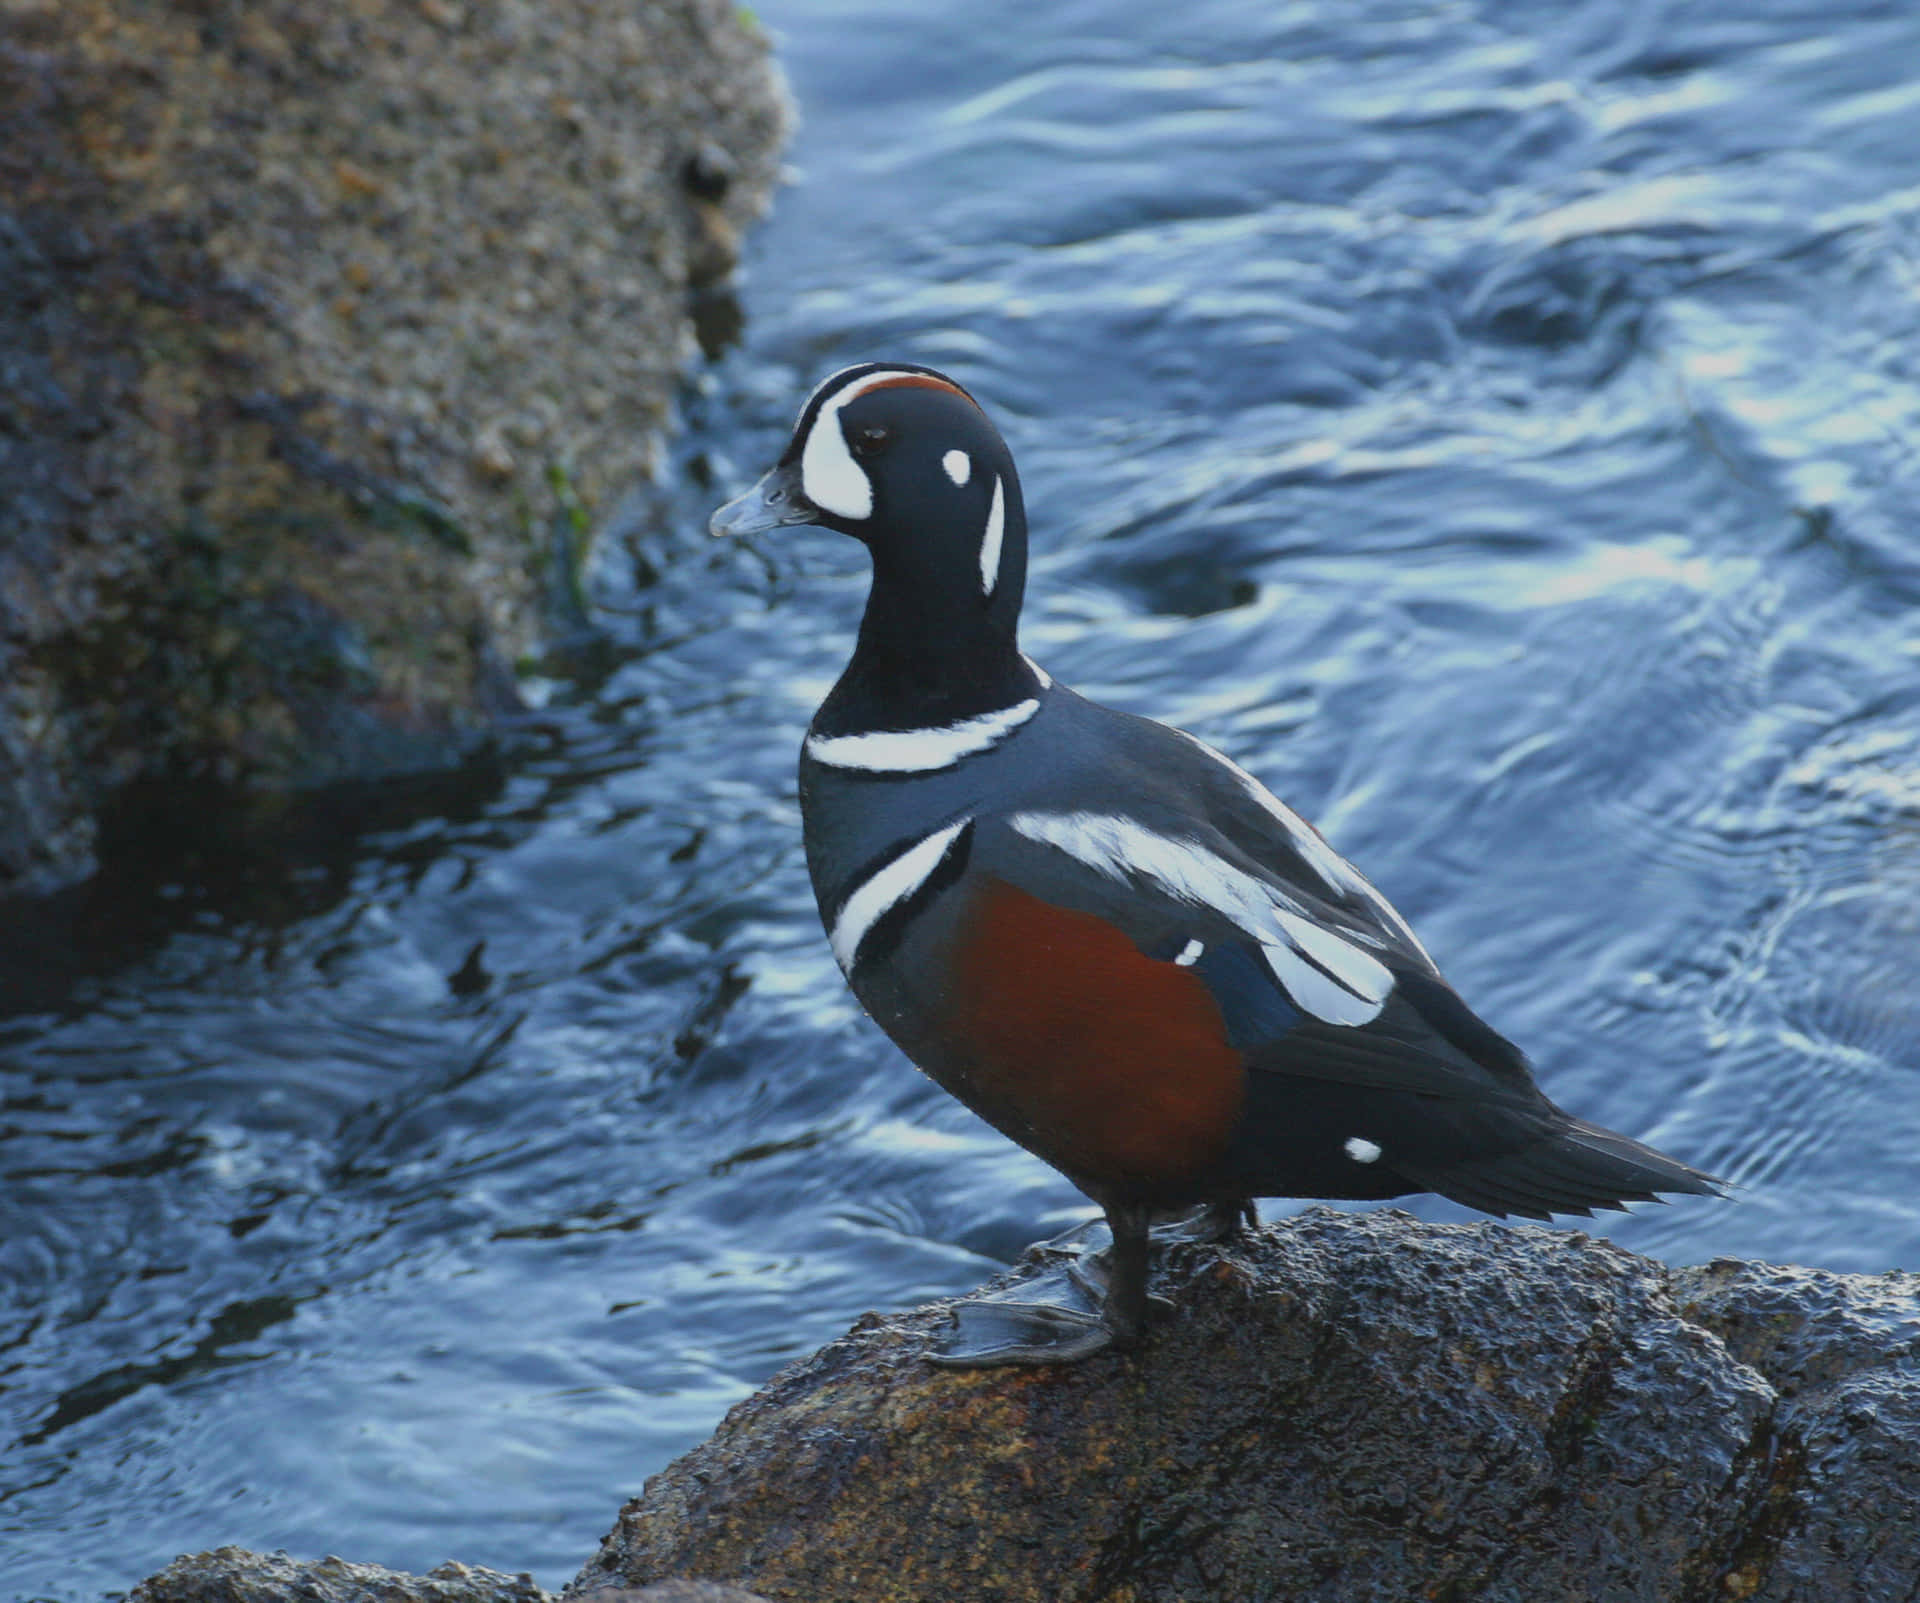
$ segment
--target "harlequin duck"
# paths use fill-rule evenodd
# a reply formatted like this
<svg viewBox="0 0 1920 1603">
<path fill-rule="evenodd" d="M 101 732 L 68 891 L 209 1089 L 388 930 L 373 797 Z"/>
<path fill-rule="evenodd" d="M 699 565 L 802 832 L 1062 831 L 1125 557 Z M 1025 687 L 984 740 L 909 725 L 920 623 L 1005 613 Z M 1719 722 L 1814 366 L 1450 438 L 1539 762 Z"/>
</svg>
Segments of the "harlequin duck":
<svg viewBox="0 0 1920 1603">
<path fill-rule="evenodd" d="M 1146 1327 L 1149 1226 L 1157 1216 L 1191 1209 L 1190 1236 L 1229 1235 L 1260 1196 L 1377 1199 L 1428 1190 L 1496 1215 L 1581 1214 L 1666 1192 L 1716 1194 L 1719 1182 L 1634 1140 L 1571 1117 L 1537 1089 L 1522 1053 L 1466 1007 L 1395 909 L 1311 827 L 1238 766 L 1184 732 L 1098 705 L 1053 682 L 1016 643 L 1027 568 L 1027 528 L 1016 467 L 997 429 L 963 387 L 930 368 L 894 363 L 853 366 L 825 380 L 806 403 L 786 451 L 758 485 L 713 514 L 715 535 L 814 523 L 854 536 L 870 550 L 873 581 L 852 658 L 807 731 L 799 771 L 806 859 L 832 950 L 859 1001 L 916 1065 L 1001 1131 L 1054 1166 L 1103 1208 L 1113 1236 L 1095 1306 L 1000 1305 L 1014 1322 L 1005 1338 L 954 1345 L 951 1363 L 1058 1362 L 1137 1342 Z"/>
</svg>

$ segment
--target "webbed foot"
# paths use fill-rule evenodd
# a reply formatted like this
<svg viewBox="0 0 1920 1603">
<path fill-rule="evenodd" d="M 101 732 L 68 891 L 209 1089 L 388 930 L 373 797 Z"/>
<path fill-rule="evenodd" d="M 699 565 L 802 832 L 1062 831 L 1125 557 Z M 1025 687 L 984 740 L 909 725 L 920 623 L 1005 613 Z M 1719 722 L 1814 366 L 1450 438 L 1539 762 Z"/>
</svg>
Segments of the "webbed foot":
<svg viewBox="0 0 1920 1603">
<path fill-rule="evenodd" d="M 1011 1365 L 1043 1365 L 1075 1362 L 1115 1346 L 1115 1335 L 1100 1315 L 1049 1304 L 981 1300 L 956 1306 L 953 1329 L 927 1357 L 936 1367 L 981 1368 Z"/>
<path fill-rule="evenodd" d="M 1091 1250 L 1098 1233 L 1089 1223 L 1041 1247 L 1042 1269 L 1018 1285 L 1019 1297 L 980 1295 L 955 1306 L 953 1330 L 927 1356 L 937 1366 L 963 1368 L 1074 1362 L 1100 1352 L 1131 1348 L 1144 1337 L 1150 1307 L 1171 1308 L 1169 1301 L 1147 1294 L 1147 1216 L 1143 1210 L 1109 1208 L 1107 1222 L 1112 1234 L 1103 1251 Z M 1035 1299 L 1034 1292 L 1049 1293 L 1045 1300 Z"/>
</svg>

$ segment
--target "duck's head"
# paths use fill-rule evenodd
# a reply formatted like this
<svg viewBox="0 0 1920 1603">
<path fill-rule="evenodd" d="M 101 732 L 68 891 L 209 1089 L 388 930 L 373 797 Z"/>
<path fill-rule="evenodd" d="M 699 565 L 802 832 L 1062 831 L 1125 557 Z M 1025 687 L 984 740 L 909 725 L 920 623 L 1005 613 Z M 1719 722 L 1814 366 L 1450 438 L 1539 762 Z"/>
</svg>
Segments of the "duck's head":
<svg viewBox="0 0 1920 1603">
<path fill-rule="evenodd" d="M 1024 588 L 1026 557 L 1024 507 L 1012 458 L 997 429 L 965 389 L 936 370 L 902 363 L 870 363 L 843 369 L 818 386 L 801 411 L 793 435 L 775 466 L 752 489 L 718 509 L 709 523 L 713 535 L 745 534 L 810 523 L 853 535 L 872 552 L 878 597 L 931 625 L 967 620 L 1011 637 Z"/>
</svg>

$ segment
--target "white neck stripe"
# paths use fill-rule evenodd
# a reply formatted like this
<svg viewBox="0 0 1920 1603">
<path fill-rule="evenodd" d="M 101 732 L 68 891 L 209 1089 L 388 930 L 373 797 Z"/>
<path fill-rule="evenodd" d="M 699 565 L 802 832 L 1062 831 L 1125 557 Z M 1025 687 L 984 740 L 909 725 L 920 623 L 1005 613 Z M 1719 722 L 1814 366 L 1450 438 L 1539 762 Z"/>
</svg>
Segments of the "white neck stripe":
<svg viewBox="0 0 1920 1603">
<path fill-rule="evenodd" d="M 915 730 L 870 732 L 837 736 L 810 735 L 804 749 L 811 758 L 828 766 L 884 773 L 934 772 L 988 749 L 1033 717 L 1040 705 L 1037 698 L 949 725 Z"/>
<path fill-rule="evenodd" d="M 921 888 L 938 867 L 952 843 L 969 822 L 965 817 L 929 835 L 876 871 L 847 897 L 834 921 L 828 939 L 842 971 L 851 974 L 861 942 L 887 912 Z"/>
<path fill-rule="evenodd" d="M 1000 570 L 1004 529 L 1004 493 L 1003 480 L 996 474 L 990 508 L 980 550 L 980 569 L 984 596 L 991 597 L 996 587 Z"/>
</svg>

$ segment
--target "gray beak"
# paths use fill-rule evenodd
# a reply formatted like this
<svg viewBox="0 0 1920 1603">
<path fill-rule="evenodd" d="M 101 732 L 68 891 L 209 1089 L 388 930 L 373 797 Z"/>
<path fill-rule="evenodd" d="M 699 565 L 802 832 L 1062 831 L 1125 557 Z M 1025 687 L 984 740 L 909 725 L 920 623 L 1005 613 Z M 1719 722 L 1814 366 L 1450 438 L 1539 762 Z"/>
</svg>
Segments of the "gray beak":
<svg viewBox="0 0 1920 1603">
<path fill-rule="evenodd" d="M 712 536 L 736 536 L 763 532 L 783 526 L 818 522 L 820 512 L 801 491 L 799 464 L 795 463 L 771 470 L 751 489 L 720 507 L 710 518 L 709 529 Z"/>
</svg>

